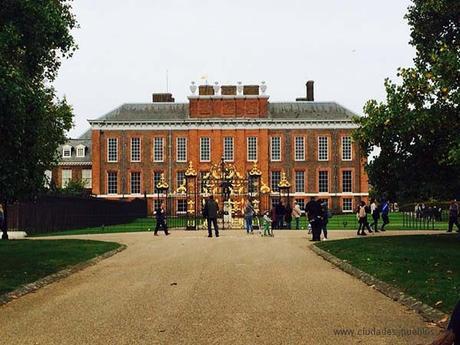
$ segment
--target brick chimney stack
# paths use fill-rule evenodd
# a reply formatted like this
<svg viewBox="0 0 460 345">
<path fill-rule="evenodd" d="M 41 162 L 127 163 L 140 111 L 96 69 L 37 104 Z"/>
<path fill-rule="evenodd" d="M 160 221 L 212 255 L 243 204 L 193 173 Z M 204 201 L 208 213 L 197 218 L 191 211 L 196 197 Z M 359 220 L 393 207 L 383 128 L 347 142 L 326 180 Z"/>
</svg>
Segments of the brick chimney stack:
<svg viewBox="0 0 460 345">
<path fill-rule="evenodd" d="M 153 93 L 152 96 L 152 101 L 153 103 L 170 102 L 174 102 L 175 100 L 172 96 L 172 94 L 170 93 Z"/>
<path fill-rule="evenodd" d="M 314 81 L 311 80 L 306 83 L 306 100 L 309 101 L 313 102 L 314 100 Z"/>
<path fill-rule="evenodd" d="M 314 82 L 313 80 L 309 80 L 306 84 L 306 98 L 296 98 L 296 101 L 305 101 L 314 102 Z"/>
</svg>

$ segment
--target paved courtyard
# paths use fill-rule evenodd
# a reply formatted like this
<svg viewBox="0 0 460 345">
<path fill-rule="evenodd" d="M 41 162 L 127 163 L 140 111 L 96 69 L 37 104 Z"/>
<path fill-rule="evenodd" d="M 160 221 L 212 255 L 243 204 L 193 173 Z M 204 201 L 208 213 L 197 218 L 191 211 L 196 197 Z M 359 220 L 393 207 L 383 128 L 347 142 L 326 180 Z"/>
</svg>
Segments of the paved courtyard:
<svg viewBox="0 0 460 345">
<path fill-rule="evenodd" d="M 439 330 L 426 323 L 416 314 L 336 268 L 313 253 L 303 231 L 278 232 L 275 238 L 262 238 L 256 235 L 249 236 L 241 231 L 224 231 L 219 238 L 207 238 L 204 232 L 175 231 L 168 237 L 154 237 L 152 233 L 140 233 L 76 236 L 80 238 L 116 241 L 129 245 L 126 250 L 91 267 L 12 302 L 0 308 L 0 344 L 22 345 L 83 344 L 337 344 L 427 344 Z M 360 333 L 388 332 L 390 328 L 396 333 L 415 331 L 423 335 L 364 335 Z M 354 232 L 332 231 L 329 237 L 338 238 L 353 236 Z M 354 332 L 355 335 L 339 335 L 338 332 Z"/>
</svg>

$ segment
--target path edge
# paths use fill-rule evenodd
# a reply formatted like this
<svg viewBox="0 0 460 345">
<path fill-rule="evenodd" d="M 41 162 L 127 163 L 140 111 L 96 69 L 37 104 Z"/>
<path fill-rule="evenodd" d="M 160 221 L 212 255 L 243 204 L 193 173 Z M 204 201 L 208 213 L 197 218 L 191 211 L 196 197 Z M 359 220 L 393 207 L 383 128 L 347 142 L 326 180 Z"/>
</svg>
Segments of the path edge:
<svg viewBox="0 0 460 345">
<path fill-rule="evenodd" d="M 343 271 L 353 276 L 386 296 L 412 310 L 418 313 L 425 321 L 435 323 L 439 326 L 445 328 L 447 325 L 448 315 L 441 311 L 428 305 L 417 299 L 405 293 L 401 290 L 387 283 L 382 281 L 367 273 L 355 267 L 343 260 L 320 248 L 315 245 L 311 245 L 311 250 L 321 257 L 339 268 Z"/>
<path fill-rule="evenodd" d="M 41 278 L 36 281 L 31 283 L 25 284 L 14 290 L 10 292 L 0 295 L 0 307 L 27 294 L 34 292 L 43 287 L 63 279 L 88 267 L 95 265 L 101 261 L 110 257 L 126 249 L 128 247 L 122 243 L 118 248 L 104 253 L 100 255 L 88 260 L 66 268 L 57 272 Z"/>
</svg>

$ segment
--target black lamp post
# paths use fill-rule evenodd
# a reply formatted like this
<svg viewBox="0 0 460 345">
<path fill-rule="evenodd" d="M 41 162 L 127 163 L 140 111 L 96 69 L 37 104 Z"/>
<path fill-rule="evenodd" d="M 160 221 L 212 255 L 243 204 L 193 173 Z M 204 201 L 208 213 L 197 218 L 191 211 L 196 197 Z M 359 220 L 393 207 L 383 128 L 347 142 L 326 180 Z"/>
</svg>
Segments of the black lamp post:
<svg viewBox="0 0 460 345">
<path fill-rule="evenodd" d="M 189 166 L 185 173 L 186 185 L 187 215 L 187 219 L 186 230 L 197 230 L 197 187 L 196 185 L 197 173 L 193 167 L 192 162 L 193 161 L 189 161 Z"/>
</svg>

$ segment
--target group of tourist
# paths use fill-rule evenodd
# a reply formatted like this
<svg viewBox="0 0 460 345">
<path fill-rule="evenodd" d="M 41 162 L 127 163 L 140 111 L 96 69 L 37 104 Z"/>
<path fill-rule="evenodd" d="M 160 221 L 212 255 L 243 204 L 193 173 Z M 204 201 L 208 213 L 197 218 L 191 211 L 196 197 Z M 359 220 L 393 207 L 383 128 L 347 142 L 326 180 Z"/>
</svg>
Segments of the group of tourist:
<svg viewBox="0 0 460 345">
<path fill-rule="evenodd" d="M 389 224 L 389 218 L 390 206 L 388 200 L 383 200 L 380 204 L 373 198 L 368 206 L 364 201 L 361 201 L 356 210 L 356 213 L 358 221 L 358 227 L 357 236 L 363 236 L 367 235 L 365 231 L 366 229 L 370 233 L 376 232 L 385 231 L 385 226 Z M 373 222 L 369 225 L 368 219 L 369 214 L 372 218 Z M 382 219 L 382 224 L 379 231 L 378 224 L 381 217 Z"/>
</svg>

